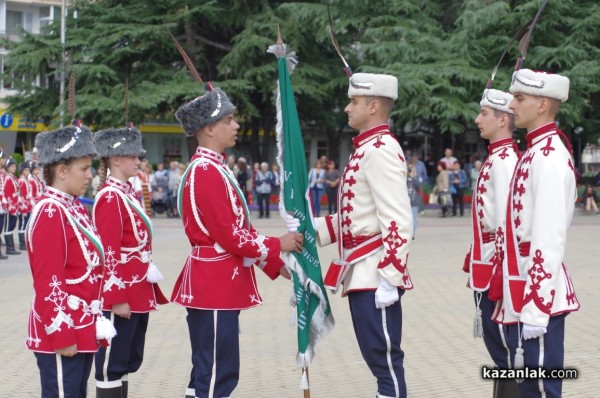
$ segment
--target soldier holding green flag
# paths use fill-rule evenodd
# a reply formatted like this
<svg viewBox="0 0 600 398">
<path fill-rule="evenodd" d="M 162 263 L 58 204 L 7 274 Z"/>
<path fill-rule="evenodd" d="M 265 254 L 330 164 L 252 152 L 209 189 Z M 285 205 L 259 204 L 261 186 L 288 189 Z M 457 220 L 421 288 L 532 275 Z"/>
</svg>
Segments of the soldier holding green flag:
<svg viewBox="0 0 600 398">
<path fill-rule="evenodd" d="M 239 349 L 239 311 L 260 305 L 262 301 L 257 288 L 254 266 L 258 267 L 273 280 L 281 274 L 289 279 L 289 275 L 280 256 L 281 252 L 301 251 L 304 236 L 292 231 L 278 238 L 260 235 L 250 223 L 249 211 L 243 194 L 232 172 L 225 164 L 224 150 L 235 145 L 239 126 L 233 118 L 235 107 L 224 92 L 207 84 L 207 93 L 183 105 L 176 114 L 186 135 L 197 139 L 199 146 L 181 181 L 178 197 L 181 219 L 192 249 L 173 290 L 172 301 L 186 307 L 188 324 L 192 350 L 193 382 L 186 394 L 200 398 L 228 398 L 238 383 L 240 366 Z M 298 219 L 291 218 L 287 226 L 288 230 L 298 227 Z"/>
</svg>

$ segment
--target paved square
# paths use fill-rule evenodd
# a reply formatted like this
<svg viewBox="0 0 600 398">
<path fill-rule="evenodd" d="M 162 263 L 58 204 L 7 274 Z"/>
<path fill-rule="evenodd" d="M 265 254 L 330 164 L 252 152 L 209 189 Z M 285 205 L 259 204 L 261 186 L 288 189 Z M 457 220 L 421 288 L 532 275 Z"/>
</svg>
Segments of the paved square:
<svg viewBox="0 0 600 398">
<path fill-rule="evenodd" d="M 465 286 L 467 276 L 460 270 L 470 243 L 470 216 L 438 219 L 433 212 L 418 219 L 417 239 L 412 244 L 409 266 L 415 288 L 403 296 L 404 325 L 402 346 L 405 352 L 406 379 L 410 397 L 440 397 L 475 398 L 491 396 L 492 382 L 481 380 L 481 365 L 491 364 L 481 339 L 472 338 L 474 307 L 471 293 Z M 295 328 L 289 326 L 291 283 L 281 278 L 272 282 L 258 271 L 258 283 L 264 302 L 262 307 L 241 312 L 241 380 L 232 398 L 284 398 L 304 397 L 299 387 L 301 372 L 295 365 Z M 582 307 L 579 312 L 569 315 L 566 323 L 565 366 L 579 369 L 579 379 L 563 382 L 563 397 L 595 397 L 599 396 L 597 377 L 600 370 L 600 217 L 583 215 L 578 210 L 569 234 L 565 260 Z M 38 371 L 33 354 L 25 348 L 28 314 L 33 292 L 27 254 L 0 261 L 0 333 L 3 343 L 0 347 L 0 398 L 40 397 Z M 151 315 L 147 337 L 145 360 L 140 371 L 130 376 L 129 397 L 183 398 L 191 367 L 185 308 L 170 303 Z M 310 368 L 311 398 L 375 397 L 375 380 L 361 358 L 353 333 L 346 299 L 330 295 L 336 326 L 333 332 L 316 347 L 317 357 Z M 168 297 L 189 251 L 189 245 L 178 219 L 156 218 L 154 222 L 154 260 L 165 276 L 161 286 Z M 284 234 L 284 222 L 275 218 L 254 220 L 255 227 L 265 235 Z M 335 247 L 320 249 L 320 261 L 326 267 L 335 254 Z M 89 384 L 90 397 L 96 396 L 92 373 Z"/>
</svg>

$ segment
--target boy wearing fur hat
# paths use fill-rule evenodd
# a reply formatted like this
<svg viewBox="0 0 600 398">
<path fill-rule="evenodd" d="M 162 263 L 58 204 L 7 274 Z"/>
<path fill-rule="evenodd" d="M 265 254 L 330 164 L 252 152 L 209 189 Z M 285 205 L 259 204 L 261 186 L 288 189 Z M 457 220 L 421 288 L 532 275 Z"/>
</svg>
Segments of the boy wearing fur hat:
<svg viewBox="0 0 600 398">
<path fill-rule="evenodd" d="M 19 210 L 21 199 L 19 184 L 16 175 L 17 166 L 16 162 L 13 158 L 9 158 L 6 162 L 4 167 L 6 171 L 4 182 L 4 196 L 7 202 L 8 214 L 8 219 L 6 231 L 4 233 L 6 248 L 6 254 L 13 255 L 20 254 L 20 251 L 16 250 L 14 239 L 14 231 L 16 228 L 19 215 Z"/>
<path fill-rule="evenodd" d="M 483 337 L 485 345 L 496 366 L 501 369 L 512 368 L 510 354 L 506 345 L 503 325 L 495 323 L 492 319 L 498 292 L 489 286 L 494 274 L 495 289 L 502 289 L 502 249 L 497 250 L 495 242 L 497 229 L 502 233 L 510 182 L 519 154 L 518 148 L 512 137 L 514 126 L 513 112 L 508 107 L 513 97 L 508 93 L 493 89 L 485 89 L 480 104 L 480 111 L 475 120 L 482 138 L 489 140 L 488 156 L 479 172 L 474 190 L 471 210 L 473 238 L 470 250 L 466 257 L 463 270 L 469 274 L 469 286 L 474 292 L 476 311 L 474 327 L 474 337 Z M 517 386 L 513 380 L 494 380 L 494 398 L 518 396 Z"/>
<path fill-rule="evenodd" d="M 20 175 L 18 181 L 21 198 L 19 205 L 18 227 L 19 245 L 19 250 L 24 251 L 26 250 L 25 235 L 25 228 L 30 217 L 33 206 L 33 194 L 30 179 L 31 161 L 24 161 L 19 166 L 19 173 Z"/>
<path fill-rule="evenodd" d="M 105 253 L 105 278 L 103 288 L 103 305 L 104 315 L 111 320 L 118 334 L 112 339 L 110 347 L 100 347 L 95 357 L 96 398 L 126 398 L 128 393 L 128 375 L 137 371 L 142 364 L 149 313 L 157 310 L 157 304 L 168 304 L 157 283 L 163 277 L 152 261 L 152 224 L 150 218 L 137 198 L 129 179 L 135 176 L 141 163 L 139 157 L 145 153 L 140 132 L 134 127 L 112 128 L 96 132 L 94 136 L 95 146 L 101 160 L 99 174 L 103 184 L 95 197 L 92 218 L 101 238 Z"/>
<path fill-rule="evenodd" d="M 564 336 L 565 318 L 568 313 L 580 309 L 573 285 L 563 261 L 567 231 L 571 222 L 577 197 L 574 167 L 570 151 L 561 140 L 564 135 L 557 127 L 555 118 L 562 102 L 567 101 L 569 89 L 569 78 L 559 75 L 522 69 L 514 72 L 510 91 L 514 97 L 508 108 L 513 111 L 517 127 L 526 129 L 527 149 L 518 162 L 510 186 L 504 235 L 500 237 L 504 247 L 503 276 L 504 284 L 502 300 L 498 302 L 494 319 L 506 326 L 507 342 L 514 360 L 513 367 L 561 369 L 564 363 Z M 525 379 L 519 386 L 522 397 L 561 397 L 562 379 Z"/>
<path fill-rule="evenodd" d="M 187 137 L 195 137 L 199 145 L 180 183 L 178 198 L 180 216 L 193 249 L 174 287 L 171 300 L 185 307 L 192 349 L 193 383 L 185 394 L 199 398 L 229 397 L 238 383 L 240 362 L 239 353 L 239 311 L 260 305 L 262 301 L 255 283 L 254 266 L 258 267 L 273 280 L 281 274 L 289 280 L 289 274 L 279 256 L 282 251 L 301 251 L 303 239 L 301 234 L 290 232 L 279 238 L 260 235 L 251 224 L 248 208 L 243 194 L 232 171 L 225 164 L 224 150 L 235 145 L 239 126 L 233 118 L 235 107 L 222 90 L 209 88 L 205 94 L 180 107 L 176 114 Z"/>
<path fill-rule="evenodd" d="M 35 294 L 31 307 L 26 345 L 35 355 L 40 373 L 42 397 L 87 397 L 87 383 L 92 367 L 94 354 L 99 346 L 114 336 L 114 328 L 102 315 L 101 293 L 102 289 L 104 252 L 101 241 L 85 207 L 76 197 L 84 193 L 91 179 L 91 160 L 96 155 L 90 131 L 83 127 L 66 127 L 55 131 L 40 133 L 36 138 L 36 145 L 40 149 L 39 160 L 44 166 L 44 176 L 48 185 L 40 201 L 34 208 L 26 231 L 27 247 Z"/>
<path fill-rule="evenodd" d="M 413 286 L 407 267 L 409 248 L 412 237 L 412 211 L 407 189 L 407 167 L 403 150 L 388 126 L 388 120 L 397 96 L 397 80 L 395 76 L 361 73 L 351 75 L 348 93 L 350 102 L 344 111 L 348 114 L 348 124 L 360 133 L 353 139 L 354 149 L 341 179 L 338 196 L 340 203 L 338 213 L 317 219 L 319 244 L 322 246 L 337 242 L 340 259 L 334 263 L 344 267 L 331 266 L 324 281 L 343 279 L 343 295 L 348 297 L 356 337 L 363 357 L 377 381 L 377 398 L 407 397 L 403 363 L 404 354 L 400 346 L 402 326 L 401 296 Z M 349 267 L 346 274 L 333 275 L 335 270 Z"/>
</svg>

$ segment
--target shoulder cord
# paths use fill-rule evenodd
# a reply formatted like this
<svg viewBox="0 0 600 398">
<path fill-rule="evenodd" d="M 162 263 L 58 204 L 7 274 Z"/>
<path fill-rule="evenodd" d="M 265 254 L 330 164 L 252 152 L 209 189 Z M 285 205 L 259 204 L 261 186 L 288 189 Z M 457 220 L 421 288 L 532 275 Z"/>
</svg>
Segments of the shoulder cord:
<svg viewBox="0 0 600 398">
<path fill-rule="evenodd" d="M 39 202 L 36 206 L 31 216 L 32 221 L 28 223 L 28 229 L 27 233 L 30 246 L 32 242 L 32 233 L 33 227 L 29 227 L 34 225 L 39 215 L 39 212 L 45 203 L 52 203 L 62 210 L 67 217 L 76 236 L 83 255 L 87 263 L 87 270 L 85 274 L 79 278 L 75 279 L 65 279 L 66 283 L 71 285 L 80 283 L 90 275 L 92 268 L 100 264 L 100 257 L 97 253 L 89 252 L 83 240 L 82 231 L 94 244 L 103 258 L 104 255 L 100 239 L 100 238 L 87 229 L 72 216 L 66 207 L 53 199 L 48 198 Z M 31 246 L 32 250 L 33 252 L 33 246 Z"/>
</svg>

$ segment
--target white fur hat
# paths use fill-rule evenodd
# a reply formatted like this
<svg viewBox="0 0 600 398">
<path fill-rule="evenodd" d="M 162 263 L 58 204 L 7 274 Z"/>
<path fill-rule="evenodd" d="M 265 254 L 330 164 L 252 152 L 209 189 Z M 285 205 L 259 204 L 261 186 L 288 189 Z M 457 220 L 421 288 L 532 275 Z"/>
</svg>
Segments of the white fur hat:
<svg viewBox="0 0 600 398">
<path fill-rule="evenodd" d="M 563 102 L 567 101 L 569 92 L 570 81 L 567 77 L 557 74 L 552 74 L 539 71 L 534 71 L 527 69 L 521 69 L 513 73 L 512 82 L 510 88 L 511 94 L 522 93 L 538 96 L 542 96 L 557 99 Z"/>
<path fill-rule="evenodd" d="M 489 107 L 506 113 L 513 114 L 513 111 L 508 108 L 509 103 L 512 101 L 513 97 L 510 93 L 494 89 L 485 89 L 482 98 L 480 102 L 480 107 Z"/>
<path fill-rule="evenodd" d="M 395 76 L 382 74 L 358 73 L 353 73 L 349 80 L 348 96 L 351 98 L 355 96 L 376 96 L 389 98 L 396 100 L 398 96 L 398 81 Z"/>
</svg>

